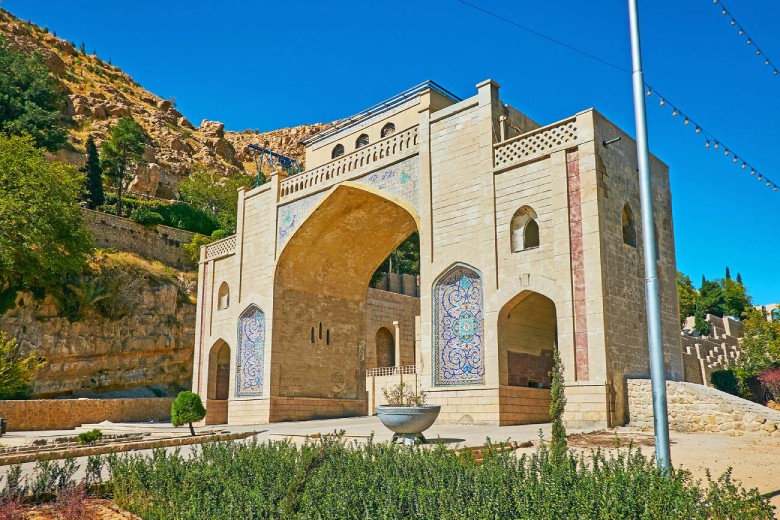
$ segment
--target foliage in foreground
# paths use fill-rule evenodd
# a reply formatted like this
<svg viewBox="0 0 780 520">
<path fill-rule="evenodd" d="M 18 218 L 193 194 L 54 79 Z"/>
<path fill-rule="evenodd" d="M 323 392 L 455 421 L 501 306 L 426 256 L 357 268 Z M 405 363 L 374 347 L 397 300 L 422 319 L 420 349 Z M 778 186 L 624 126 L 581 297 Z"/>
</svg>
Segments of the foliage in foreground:
<svg viewBox="0 0 780 520">
<path fill-rule="evenodd" d="M 197 450 L 191 458 L 158 450 L 150 457 L 131 455 L 109 457 L 108 461 L 116 503 L 145 519 L 322 518 L 406 518 L 429 519 L 523 518 L 772 518 L 772 507 L 755 490 L 746 491 L 733 482 L 728 472 L 716 480 L 710 479 L 700 487 L 685 470 L 676 470 L 666 479 L 652 461 L 631 448 L 610 456 L 598 450 L 589 457 L 567 453 L 559 464 L 554 463 L 549 451 L 542 446 L 534 455 L 517 457 L 511 451 L 487 456 L 482 466 L 474 463 L 470 455 L 449 452 L 442 446 L 433 449 L 385 444 L 346 444 L 341 440 L 327 439 L 297 448 L 288 442 L 208 444 Z"/>
<path fill-rule="evenodd" d="M 29 394 L 29 384 L 38 368 L 44 364 L 44 360 L 32 354 L 24 358 L 20 353 L 20 346 L 15 338 L 8 338 L 4 332 L 0 331 L 0 399 L 5 399 L 25 397 Z"/>
</svg>

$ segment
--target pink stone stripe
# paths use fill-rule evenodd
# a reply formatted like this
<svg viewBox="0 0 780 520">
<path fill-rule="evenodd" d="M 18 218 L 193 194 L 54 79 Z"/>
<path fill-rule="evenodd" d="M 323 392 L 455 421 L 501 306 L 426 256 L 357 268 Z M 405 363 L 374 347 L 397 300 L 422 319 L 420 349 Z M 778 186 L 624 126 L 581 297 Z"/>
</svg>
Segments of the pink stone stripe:
<svg viewBox="0 0 780 520">
<path fill-rule="evenodd" d="M 574 336 L 575 353 L 575 374 L 578 381 L 589 381 L 588 345 L 584 266 L 583 249 L 582 216 L 581 187 L 578 151 L 567 152 L 567 183 L 568 191 L 570 244 L 573 296 Z"/>
<path fill-rule="evenodd" d="M 199 339 L 200 343 L 199 348 L 198 361 L 197 388 L 196 392 L 201 393 L 201 381 L 204 339 L 206 310 L 205 300 L 206 290 L 206 280 L 208 280 L 208 268 L 210 264 L 207 261 L 204 266 L 202 290 L 201 295 L 201 311 L 200 332 Z"/>
</svg>

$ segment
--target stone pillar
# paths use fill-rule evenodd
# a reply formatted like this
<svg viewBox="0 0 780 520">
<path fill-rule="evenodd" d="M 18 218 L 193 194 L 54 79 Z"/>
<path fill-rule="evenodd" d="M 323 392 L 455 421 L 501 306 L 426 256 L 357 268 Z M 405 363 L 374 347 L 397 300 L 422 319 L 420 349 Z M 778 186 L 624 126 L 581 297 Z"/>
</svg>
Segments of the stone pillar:
<svg viewBox="0 0 780 520">
<path fill-rule="evenodd" d="M 398 367 L 402 366 L 401 359 L 401 351 L 400 328 L 400 321 L 393 321 L 394 331 L 395 355 L 395 366 Z"/>
</svg>

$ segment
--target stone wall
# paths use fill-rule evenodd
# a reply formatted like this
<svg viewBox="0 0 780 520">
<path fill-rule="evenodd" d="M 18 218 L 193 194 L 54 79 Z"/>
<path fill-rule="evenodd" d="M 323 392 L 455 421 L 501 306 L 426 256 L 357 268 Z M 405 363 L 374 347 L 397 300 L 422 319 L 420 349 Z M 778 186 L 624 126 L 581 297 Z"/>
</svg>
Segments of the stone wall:
<svg viewBox="0 0 780 520">
<path fill-rule="evenodd" d="M 712 371 L 727 367 L 740 357 L 739 339 L 743 336 L 743 324 L 739 321 L 733 319 L 707 315 L 706 319 L 711 323 L 712 327 L 709 336 L 694 336 L 692 332 L 694 325 L 694 317 L 688 317 L 684 326 L 681 337 L 681 343 L 685 381 L 709 386 L 711 382 L 711 375 Z"/>
<path fill-rule="evenodd" d="M 0 401 L 0 417 L 7 419 L 9 431 L 32 431 L 73 429 L 84 424 L 95 424 L 105 421 L 120 422 L 170 421 L 173 398 L 140 398 L 138 399 L 64 399 L 42 400 L 20 400 Z"/>
<path fill-rule="evenodd" d="M 381 290 L 369 288 L 366 303 L 367 312 L 366 345 L 366 355 L 365 364 L 366 368 L 373 368 L 381 365 L 377 364 L 377 331 L 384 326 L 395 338 L 394 320 L 399 322 L 401 355 L 400 365 L 413 365 L 415 361 L 415 317 L 420 315 L 420 302 L 418 298 Z"/>
<path fill-rule="evenodd" d="M 191 242 L 195 234 L 190 232 L 166 226 L 160 225 L 150 227 L 139 224 L 132 220 L 105 213 L 82 208 L 83 224 L 93 236 L 95 246 L 102 248 L 114 248 L 135 253 L 148 259 L 157 260 L 167 265 L 180 269 L 192 269 L 196 267 L 183 247 Z"/>
<path fill-rule="evenodd" d="M 740 435 L 750 433 L 780 437 L 780 412 L 717 390 L 692 383 L 667 381 L 667 387 L 669 426 L 671 430 L 683 432 L 715 432 L 730 435 Z M 653 429 L 653 420 L 651 384 L 650 379 L 628 379 L 627 384 L 630 425 L 646 430 Z"/>
</svg>

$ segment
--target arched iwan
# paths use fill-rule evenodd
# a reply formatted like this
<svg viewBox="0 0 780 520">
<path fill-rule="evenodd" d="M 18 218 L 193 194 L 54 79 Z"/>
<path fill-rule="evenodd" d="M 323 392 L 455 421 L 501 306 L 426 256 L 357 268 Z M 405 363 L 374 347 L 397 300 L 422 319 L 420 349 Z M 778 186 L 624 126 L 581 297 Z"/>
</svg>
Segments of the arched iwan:
<svg viewBox="0 0 780 520">
<path fill-rule="evenodd" d="M 483 333 L 484 329 L 483 310 L 483 291 L 480 273 L 466 265 L 456 264 L 441 275 L 434 285 L 433 296 L 433 318 L 434 322 L 433 347 L 434 386 L 472 385 L 484 383 L 484 352 Z"/>
<path fill-rule="evenodd" d="M 238 341 L 236 369 L 236 397 L 263 396 L 264 371 L 264 351 L 266 331 L 265 320 L 265 315 L 261 309 L 255 305 L 250 305 L 240 316 L 238 320 Z"/>
</svg>

